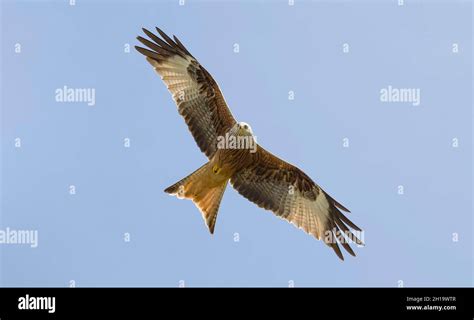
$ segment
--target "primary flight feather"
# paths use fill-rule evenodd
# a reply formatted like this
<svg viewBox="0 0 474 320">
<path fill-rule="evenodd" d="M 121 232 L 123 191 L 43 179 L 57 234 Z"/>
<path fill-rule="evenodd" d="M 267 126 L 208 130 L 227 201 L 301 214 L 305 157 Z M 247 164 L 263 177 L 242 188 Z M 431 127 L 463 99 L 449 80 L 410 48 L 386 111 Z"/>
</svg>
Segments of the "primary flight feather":
<svg viewBox="0 0 474 320">
<path fill-rule="evenodd" d="M 136 38 L 148 48 L 136 46 L 136 50 L 143 54 L 165 83 L 197 144 L 209 161 L 187 177 L 169 187 L 164 191 L 180 198 L 191 199 L 199 209 L 211 233 L 213 234 L 220 203 L 228 182 L 244 197 L 265 209 L 270 210 L 330 246 L 340 259 L 344 260 L 339 244 L 351 255 L 356 256 L 349 243 L 354 242 L 358 244 L 363 243 L 351 230 L 362 231 L 340 211 L 350 211 L 331 197 L 308 177 L 303 171 L 270 153 L 256 143 L 252 130 L 247 123 L 237 122 L 230 111 L 216 82 L 208 72 L 174 35 L 173 40 L 157 27 L 156 29 L 161 38 L 148 30 L 143 29 L 149 40 L 140 36 Z"/>
</svg>

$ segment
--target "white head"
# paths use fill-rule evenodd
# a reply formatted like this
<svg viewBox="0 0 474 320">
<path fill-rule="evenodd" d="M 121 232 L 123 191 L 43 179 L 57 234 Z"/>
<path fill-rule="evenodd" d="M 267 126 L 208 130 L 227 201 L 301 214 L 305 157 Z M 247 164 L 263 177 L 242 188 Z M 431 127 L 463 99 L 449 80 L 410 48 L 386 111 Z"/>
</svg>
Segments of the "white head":
<svg viewBox="0 0 474 320">
<path fill-rule="evenodd" d="M 217 147 L 220 149 L 250 149 L 250 152 L 253 153 L 257 151 L 257 145 L 256 138 L 253 134 L 251 127 L 247 123 L 243 122 L 233 124 L 235 125 L 226 133 L 225 137 L 221 136 L 217 137 L 218 141 Z"/>
<path fill-rule="evenodd" d="M 244 122 L 240 122 L 236 124 L 237 128 L 237 135 L 244 136 L 253 136 L 253 132 L 249 124 L 248 124 Z"/>
</svg>

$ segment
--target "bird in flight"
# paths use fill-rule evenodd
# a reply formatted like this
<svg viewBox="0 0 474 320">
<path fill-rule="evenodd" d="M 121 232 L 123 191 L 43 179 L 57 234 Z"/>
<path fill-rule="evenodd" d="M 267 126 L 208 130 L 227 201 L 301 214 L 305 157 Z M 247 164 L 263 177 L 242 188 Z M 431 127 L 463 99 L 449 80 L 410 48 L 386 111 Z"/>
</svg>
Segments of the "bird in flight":
<svg viewBox="0 0 474 320">
<path fill-rule="evenodd" d="M 271 211 L 331 247 L 340 259 L 345 260 L 338 243 L 351 255 L 356 256 L 349 243 L 353 242 L 362 246 L 362 242 L 351 230 L 362 231 L 340 211 L 350 212 L 315 183 L 301 170 L 277 157 L 257 144 L 251 128 L 247 123 L 236 121 L 231 112 L 217 83 L 210 74 L 184 46 L 175 36 L 171 38 L 157 27 L 159 36 L 143 28 L 149 40 L 140 36 L 136 37 L 146 48 L 135 46 L 136 50 L 144 55 L 166 85 L 197 144 L 209 161 L 194 172 L 166 189 L 165 193 L 192 200 L 200 211 L 211 234 L 213 233 L 221 200 L 229 181 L 233 188 L 244 197 L 261 207 Z"/>
</svg>

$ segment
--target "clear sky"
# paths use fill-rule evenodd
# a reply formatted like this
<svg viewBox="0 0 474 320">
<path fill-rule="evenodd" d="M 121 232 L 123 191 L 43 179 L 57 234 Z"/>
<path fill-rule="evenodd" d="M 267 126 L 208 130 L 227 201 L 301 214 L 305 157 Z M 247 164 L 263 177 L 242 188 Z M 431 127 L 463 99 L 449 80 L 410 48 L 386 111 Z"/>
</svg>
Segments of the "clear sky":
<svg viewBox="0 0 474 320">
<path fill-rule="evenodd" d="M 405 1 L 401 7 L 396 1 L 323 2 L 295 0 L 293 7 L 286 1 L 190 1 L 181 6 L 178 1 L 77 1 L 74 7 L 67 1 L 2 1 L 1 34 L 2 127 L 1 230 L 37 230 L 38 247 L 23 244 L 0 244 L 0 286 L 240 286 L 473 286 L 472 134 L 472 4 L 468 1 Z M 207 160 L 195 144 L 163 83 L 140 54 L 133 49 L 142 27 L 151 29 L 155 26 L 176 35 L 217 80 L 236 119 L 250 123 L 262 146 L 302 169 L 328 192 L 352 211 L 348 216 L 365 230 L 365 248 L 355 248 L 357 258 L 347 255 L 343 263 L 322 243 L 241 197 L 230 187 L 223 197 L 214 235 L 210 236 L 197 208 L 190 202 L 166 195 L 162 190 L 202 165 Z M 65 87 L 95 89 L 95 104 L 56 102 L 56 90 Z M 413 93 L 396 103 L 396 90 Z M 389 102 L 380 93 L 391 89 Z"/>
</svg>

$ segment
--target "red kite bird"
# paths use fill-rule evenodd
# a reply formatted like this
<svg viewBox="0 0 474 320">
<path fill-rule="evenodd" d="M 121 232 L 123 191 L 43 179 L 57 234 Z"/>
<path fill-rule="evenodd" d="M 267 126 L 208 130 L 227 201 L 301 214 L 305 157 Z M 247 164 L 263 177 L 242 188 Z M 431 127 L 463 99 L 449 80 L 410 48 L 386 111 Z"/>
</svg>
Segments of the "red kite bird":
<svg viewBox="0 0 474 320">
<path fill-rule="evenodd" d="M 332 198 L 299 169 L 275 156 L 257 144 L 250 126 L 243 122 L 237 122 L 232 115 L 216 82 L 210 74 L 184 46 L 176 37 L 172 39 L 156 27 L 161 38 L 146 29 L 142 30 L 151 40 L 140 37 L 136 38 L 148 48 L 135 47 L 154 68 L 166 85 L 187 125 L 202 152 L 208 157 L 209 161 L 190 175 L 169 187 L 164 191 L 179 198 L 191 199 L 199 209 L 211 233 L 213 234 L 220 203 L 228 182 L 245 198 L 287 220 L 325 243 L 333 249 L 339 258 L 344 260 L 338 242 L 351 255 L 356 256 L 347 242 L 363 243 L 348 229 L 361 230 L 340 211 L 350 212 L 345 207 Z"/>
</svg>

